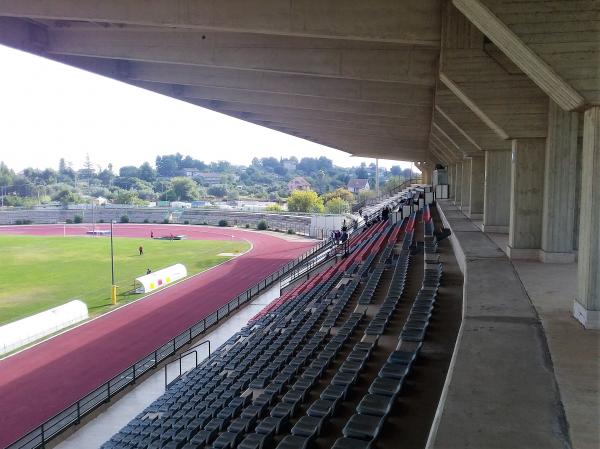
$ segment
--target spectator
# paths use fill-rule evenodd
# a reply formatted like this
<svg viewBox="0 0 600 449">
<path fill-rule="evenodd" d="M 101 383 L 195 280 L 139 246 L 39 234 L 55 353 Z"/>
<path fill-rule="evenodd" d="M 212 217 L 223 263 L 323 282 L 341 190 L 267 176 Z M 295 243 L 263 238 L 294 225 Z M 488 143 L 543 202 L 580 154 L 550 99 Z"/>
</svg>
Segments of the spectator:
<svg viewBox="0 0 600 449">
<path fill-rule="evenodd" d="M 383 221 L 387 221 L 389 217 L 389 213 L 390 211 L 388 206 L 385 206 L 382 210 L 382 219 Z"/>
<path fill-rule="evenodd" d="M 146 276 L 147 275 L 152 273 L 152 270 L 149 268 L 147 268 L 146 272 Z"/>
</svg>

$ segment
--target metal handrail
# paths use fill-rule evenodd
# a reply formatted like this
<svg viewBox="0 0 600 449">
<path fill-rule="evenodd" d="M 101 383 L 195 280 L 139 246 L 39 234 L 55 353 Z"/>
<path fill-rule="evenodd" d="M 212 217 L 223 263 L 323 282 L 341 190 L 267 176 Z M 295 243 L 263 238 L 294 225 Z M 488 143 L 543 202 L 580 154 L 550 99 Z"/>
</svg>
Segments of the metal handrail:
<svg viewBox="0 0 600 449">
<path fill-rule="evenodd" d="M 136 383 L 137 379 L 148 371 L 157 367 L 162 361 L 176 353 L 180 349 L 234 311 L 264 290 L 294 270 L 298 270 L 305 264 L 309 264 L 313 257 L 328 249 L 331 245 L 331 241 L 325 240 L 316 245 L 296 259 L 287 263 L 278 270 L 260 281 L 186 330 L 144 357 L 63 410 L 8 446 L 8 449 L 32 449 L 44 447 L 46 443 L 73 424 L 79 424 L 81 418 L 88 414 L 103 404 L 110 402 L 113 396 L 128 386 Z"/>
<path fill-rule="evenodd" d="M 195 356 L 195 367 L 199 366 L 198 365 L 198 348 L 204 344 L 208 344 L 208 359 L 211 355 L 211 345 L 210 340 L 205 340 L 189 350 L 179 355 L 178 360 L 173 361 L 169 363 L 165 364 L 164 368 L 165 386 L 165 391 L 169 385 L 179 379 L 182 375 L 182 359 L 193 353 Z M 179 375 L 173 379 L 170 383 L 167 382 L 168 372 L 168 367 L 177 362 L 179 362 Z"/>
</svg>

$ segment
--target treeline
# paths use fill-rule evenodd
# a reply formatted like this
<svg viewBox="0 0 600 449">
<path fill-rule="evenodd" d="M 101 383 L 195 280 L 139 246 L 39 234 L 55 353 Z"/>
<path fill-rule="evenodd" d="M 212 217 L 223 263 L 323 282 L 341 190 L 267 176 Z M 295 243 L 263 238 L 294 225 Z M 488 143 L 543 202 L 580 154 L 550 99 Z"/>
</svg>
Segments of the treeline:
<svg viewBox="0 0 600 449">
<path fill-rule="evenodd" d="M 103 197 L 114 203 L 142 205 L 152 201 L 190 201 L 202 199 L 236 200 L 242 198 L 285 202 L 289 196 L 288 181 L 301 176 L 319 197 L 325 198 L 323 205 L 329 202 L 325 195 L 340 189 L 344 189 L 351 178 L 368 179 L 372 189 L 375 184 L 375 164 L 362 164 L 356 167 L 347 168 L 335 166 L 327 157 L 280 160 L 274 157 L 254 158 L 249 166 L 237 166 L 225 161 L 206 163 L 190 156 L 177 153 L 156 157 L 154 166 L 147 162 L 137 166 L 123 166 L 116 172 L 111 164 L 101 167 L 93 163 L 88 155 L 82 167 L 76 169 L 62 158 L 57 168 L 36 169 L 29 167 L 18 174 L 0 161 L 0 198 L 4 206 L 29 206 L 57 201 L 63 204 L 83 203 L 93 198 Z M 397 182 L 410 177 L 410 170 L 395 166 L 388 170 L 380 168 L 380 182 L 392 181 Z"/>
</svg>

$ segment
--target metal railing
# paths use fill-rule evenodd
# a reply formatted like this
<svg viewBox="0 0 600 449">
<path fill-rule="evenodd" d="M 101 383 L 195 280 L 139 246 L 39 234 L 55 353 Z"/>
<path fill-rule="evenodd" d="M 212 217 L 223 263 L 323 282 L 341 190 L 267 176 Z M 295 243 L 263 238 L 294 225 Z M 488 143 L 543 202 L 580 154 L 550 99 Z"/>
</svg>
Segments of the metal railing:
<svg viewBox="0 0 600 449">
<path fill-rule="evenodd" d="M 198 367 L 198 348 L 203 345 L 208 344 L 208 355 L 207 359 L 210 359 L 211 355 L 211 345 L 210 340 L 205 340 L 194 347 L 179 355 L 178 359 L 170 363 L 165 364 L 164 369 L 165 387 L 165 391 L 168 387 L 168 386 L 177 380 L 182 377 L 182 360 L 189 355 L 194 354 L 195 358 L 195 364 L 194 368 Z M 170 382 L 168 382 L 168 367 L 177 362 L 179 363 L 179 374 Z M 185 371 L 186 373 L 192 369 Z"/>
<path fill-rule="evenodd" d="M 363 200 L 354 204 L 352 207 L 353 212 L 357 212 L 364 207 L 372 204 L 376 204 L 380 202 L 386 198 L 394 195 L 409 187 L 413 183 L 415 183 L 415 179 L 407 180 L 398 185 L 387 187 L 384 186 L 380 191 L 380 194 L 377 196 Z"/>
<path fill-rule="evenodd" d="M 112 397 L 127 387 L 134 384 L 142 375 L 155 368 L 162 362 L 209 329 L 221 320 L 276 282 L 288 275 L 292 277 L 302 272 L 304 266 L 314 266 L 318 262 L 312 262 L 313 258 L 318 259 L 320 254 L 328 251 L 331 246 L 332 242 L 327 240 L 321 242 L 299 257 L 283 266 L 277 271 L 268 276 L 207 316 L 200 321 L 144 357 L 63 410 L 8 446 L 8 449 L 31 449 L 43 447 L 52 439 L 72 425 L 79 424 L 82 418 L 103 404 L 110 402 Z"/>
</svg>

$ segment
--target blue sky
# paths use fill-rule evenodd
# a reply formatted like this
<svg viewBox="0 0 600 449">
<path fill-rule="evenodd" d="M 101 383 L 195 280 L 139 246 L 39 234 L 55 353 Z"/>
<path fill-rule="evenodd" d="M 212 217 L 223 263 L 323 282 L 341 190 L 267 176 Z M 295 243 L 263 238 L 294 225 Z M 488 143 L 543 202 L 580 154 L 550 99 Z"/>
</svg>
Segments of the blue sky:
<svg viewBox="0 0 600 449">
<path fill-rule="evenodd" d="M 57 167 L 62 156 L 76 168 L 81 167 L 88 152 L 93 164 L 104 167 L 111 162 L 115 168 L 125 165 L 139 165 L 145 161 L 154 162 L 156 155 L 180 152 L 208 162 L 223 159 L 236 164 L 249 164 L 253 157 L 318 157 L 323 155 L 333 160 L 336 165 L 346 166 L 359 165 L 362 160 L 370 164 L 374 159 L 354 158 L 343 152 L 239 120 L 116 81 L 0 45 L 0 159 L 16 170 L 31 166 L 36 168 Z M 388 167 L 399 163 L 394 161 L 380 161 L 380 165 Z M 405 168 L 410 163 L 400 163 Z"/>
</svg>

